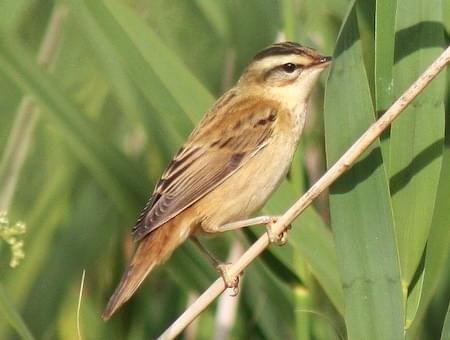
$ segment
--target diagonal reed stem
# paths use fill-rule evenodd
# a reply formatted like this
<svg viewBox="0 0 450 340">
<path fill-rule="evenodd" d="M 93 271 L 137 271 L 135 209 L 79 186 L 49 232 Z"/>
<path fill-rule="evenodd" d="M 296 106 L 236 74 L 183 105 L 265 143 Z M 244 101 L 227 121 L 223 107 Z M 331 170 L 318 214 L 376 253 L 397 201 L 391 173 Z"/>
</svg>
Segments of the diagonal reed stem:
<svg viewBox="0 0 450 340">
<path fill-rule="evenodd" d="M 31 143 L 32 135 L 37 119 L 38 114 L 31 96 L 25 95 L 22 99 L 19 106 L 13 126 L 10 132 L 6 147 L 0 161 L 0 211 L 3 210 L 7 211 L 11 203 L 17 183 L 19 179 L 20 171 L 25 161 Z M 37 64 L 48 70 L 52 60 L 56 52 L 57 44 L 62 33 L 62 26 L 68 10 L 64 7 L 59 5 L 54 8 L 43 40 L 40 46 L 37 58 Z"/>
<path fill-rule="evenodd" d="M 316 183 L 302 196 L 271 226 L 274 233 L 279 234 L 286 229 L 295 218 L 312 203 L 315 198 L 327 188 L 341 175 L 350 168 L 358 158 L 379 136 L 420 93 L 444 68 L 450 61 L 450 45 L 425 71 L 394 103 L 376 122 L 369 127 L 366 131 Z M 219 278 L 182 314 L 178 318 L 158 339 L 173 339 L 219 296 L 225 289 L 225 285 L 223 280 Z M 266 249 L 270 243 L 266 232 L 229 268 L 231 275 L 237 275 L 250 265 L 252 261 Z"/>
</svg>

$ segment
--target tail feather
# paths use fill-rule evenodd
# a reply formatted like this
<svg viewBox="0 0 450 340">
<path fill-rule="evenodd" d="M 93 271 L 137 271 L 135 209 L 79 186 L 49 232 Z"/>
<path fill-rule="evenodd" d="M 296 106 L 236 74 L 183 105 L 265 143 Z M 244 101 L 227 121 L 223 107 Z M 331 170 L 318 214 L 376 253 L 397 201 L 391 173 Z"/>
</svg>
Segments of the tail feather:
<svg viewBox="0 0 450 340">
<path fill-rule="evenodd" d="M 152 270 L 156 266 L 169 257 L 175 248 L 189 236 L 189 232 L 184 233 L 180 232 L 183 224 L 176 224 L 169 222 L 152 232 L 141 241 L 136 251 L 130 264 L 120 280 L 119 284 L 110 299 L 102 315 L 102 320 L 108 320 L 114 312 L 121 307 L 124 303 L 130 299 L 146 277 Z"/>
</svg>

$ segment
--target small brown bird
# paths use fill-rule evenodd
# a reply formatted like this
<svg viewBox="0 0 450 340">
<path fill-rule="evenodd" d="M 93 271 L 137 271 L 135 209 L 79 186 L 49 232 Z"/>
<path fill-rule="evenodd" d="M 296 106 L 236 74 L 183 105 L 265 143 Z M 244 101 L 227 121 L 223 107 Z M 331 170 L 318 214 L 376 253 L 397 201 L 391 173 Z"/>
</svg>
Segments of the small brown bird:
<svg viewBox="0 0 450 340">
<path fill-rule="evenodd" d="M 287 173 L 304 125 L 308 100 L 321 72 L 330 63 L 331 57 L 322 56 L 314 50 L 292 42 L 273 44 L 259 52 L 245 69 L 237 84 L 223 95 L 206 114 L 167 167 L 133 229 L 134 237 L 140 242 L 129 266 L 102 314 L 102 319 L 107 319 L 123 304 L 129 299 L 152 269 L 170 256 L 174 249 L 189 237 L 200 231 L 216 233 L 239 228 L 250 225 L 270 222 L 270 218 L 264 217 L 245 220 L 261 208 Z M 223 272 L 226 283 L 230 285 L 224 266 L 218 268 Z"/>
</svg>

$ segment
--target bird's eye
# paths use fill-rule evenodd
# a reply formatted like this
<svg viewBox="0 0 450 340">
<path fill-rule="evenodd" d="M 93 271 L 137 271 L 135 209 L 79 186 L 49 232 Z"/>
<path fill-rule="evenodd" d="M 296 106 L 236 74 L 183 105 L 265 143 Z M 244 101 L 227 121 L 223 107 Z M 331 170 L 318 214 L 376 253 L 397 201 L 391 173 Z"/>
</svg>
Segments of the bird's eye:
<svg viewBox="0 0 450 340">
<path fill-rule="evenodd" d="M 297 68 L 297 65 L 292 63 L 285 63 L 287 64 L 283 64 L 282 67 L 285 72 L 290 73 L 294 72 Z"/>
</svg>

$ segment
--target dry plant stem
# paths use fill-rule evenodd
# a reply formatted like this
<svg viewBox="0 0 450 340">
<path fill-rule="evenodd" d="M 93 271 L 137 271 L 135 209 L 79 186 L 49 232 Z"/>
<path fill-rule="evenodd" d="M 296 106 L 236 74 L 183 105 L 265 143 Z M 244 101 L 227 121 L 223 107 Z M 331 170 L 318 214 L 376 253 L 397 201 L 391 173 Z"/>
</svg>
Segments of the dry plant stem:
<svg viewBox="0 0 450 340">
<path fill-rule="evenodd" d="M 0 210 L 8 210 L 10 204 L 12 199 L 21 168 L 25 160 L 31 140 L 31 135 L 37 119 L 37 115 L 34 104 L 30 96 L 24 96 L 19 106 L 13 128 L 11 132 L 2 158 L 0 164 Z M 56 6 L 50 19 L 47 30 L 37 56 L 37 63 L 47 70 L 55 52 L 56 45 L 60 35 L 63 22 L 67 12 L 62 6 Z"/>
<path fill-rule="evenodd" d="M 357 158 L 367 149 L 392 122 L 450 61 L 450 47 L 447 48 L 383 115 L 380 119 L 370 126 L 366 131 L 314 185 L 299 199 L 271 226 L 274 233 L 279 234 L 286 229 L 295 218 L 304 210 L 308 207 L 317 196 L 327 188 L 354 163 Z M 225 289 L 225 284 L 220 277 L 158 338 L 161 339 L 173 339 L 193 320 L 217 298 Z M 269 239 L 266 232 L 229 268 L 231 275 L 239 275 L 269 244 Z"/>
<path fill-rule="evenodd" d="M 76 318 L 77 332 L 78 340 L 82 340 L 81 330 L 80 321 L 80 315 L 81 305 L 84 288 L 85 282 L 85 277 L 86 271 L 87 270 L 83 269 L 80 286 L 78 301 L 77 307 Z"/>
<path fill-rule="evenodd" d="M 183 340 L 194 340 L 198 338 L 198 321 L 200 320 L 195 320 L 189 324 L 186 328 L 183 335 Z M 190 305 L 198 298 L 199 294 L 193 291 L 189 291 L 187 298 L 187 301 L 186 305 L 188 306 Z"/>
</svg>

